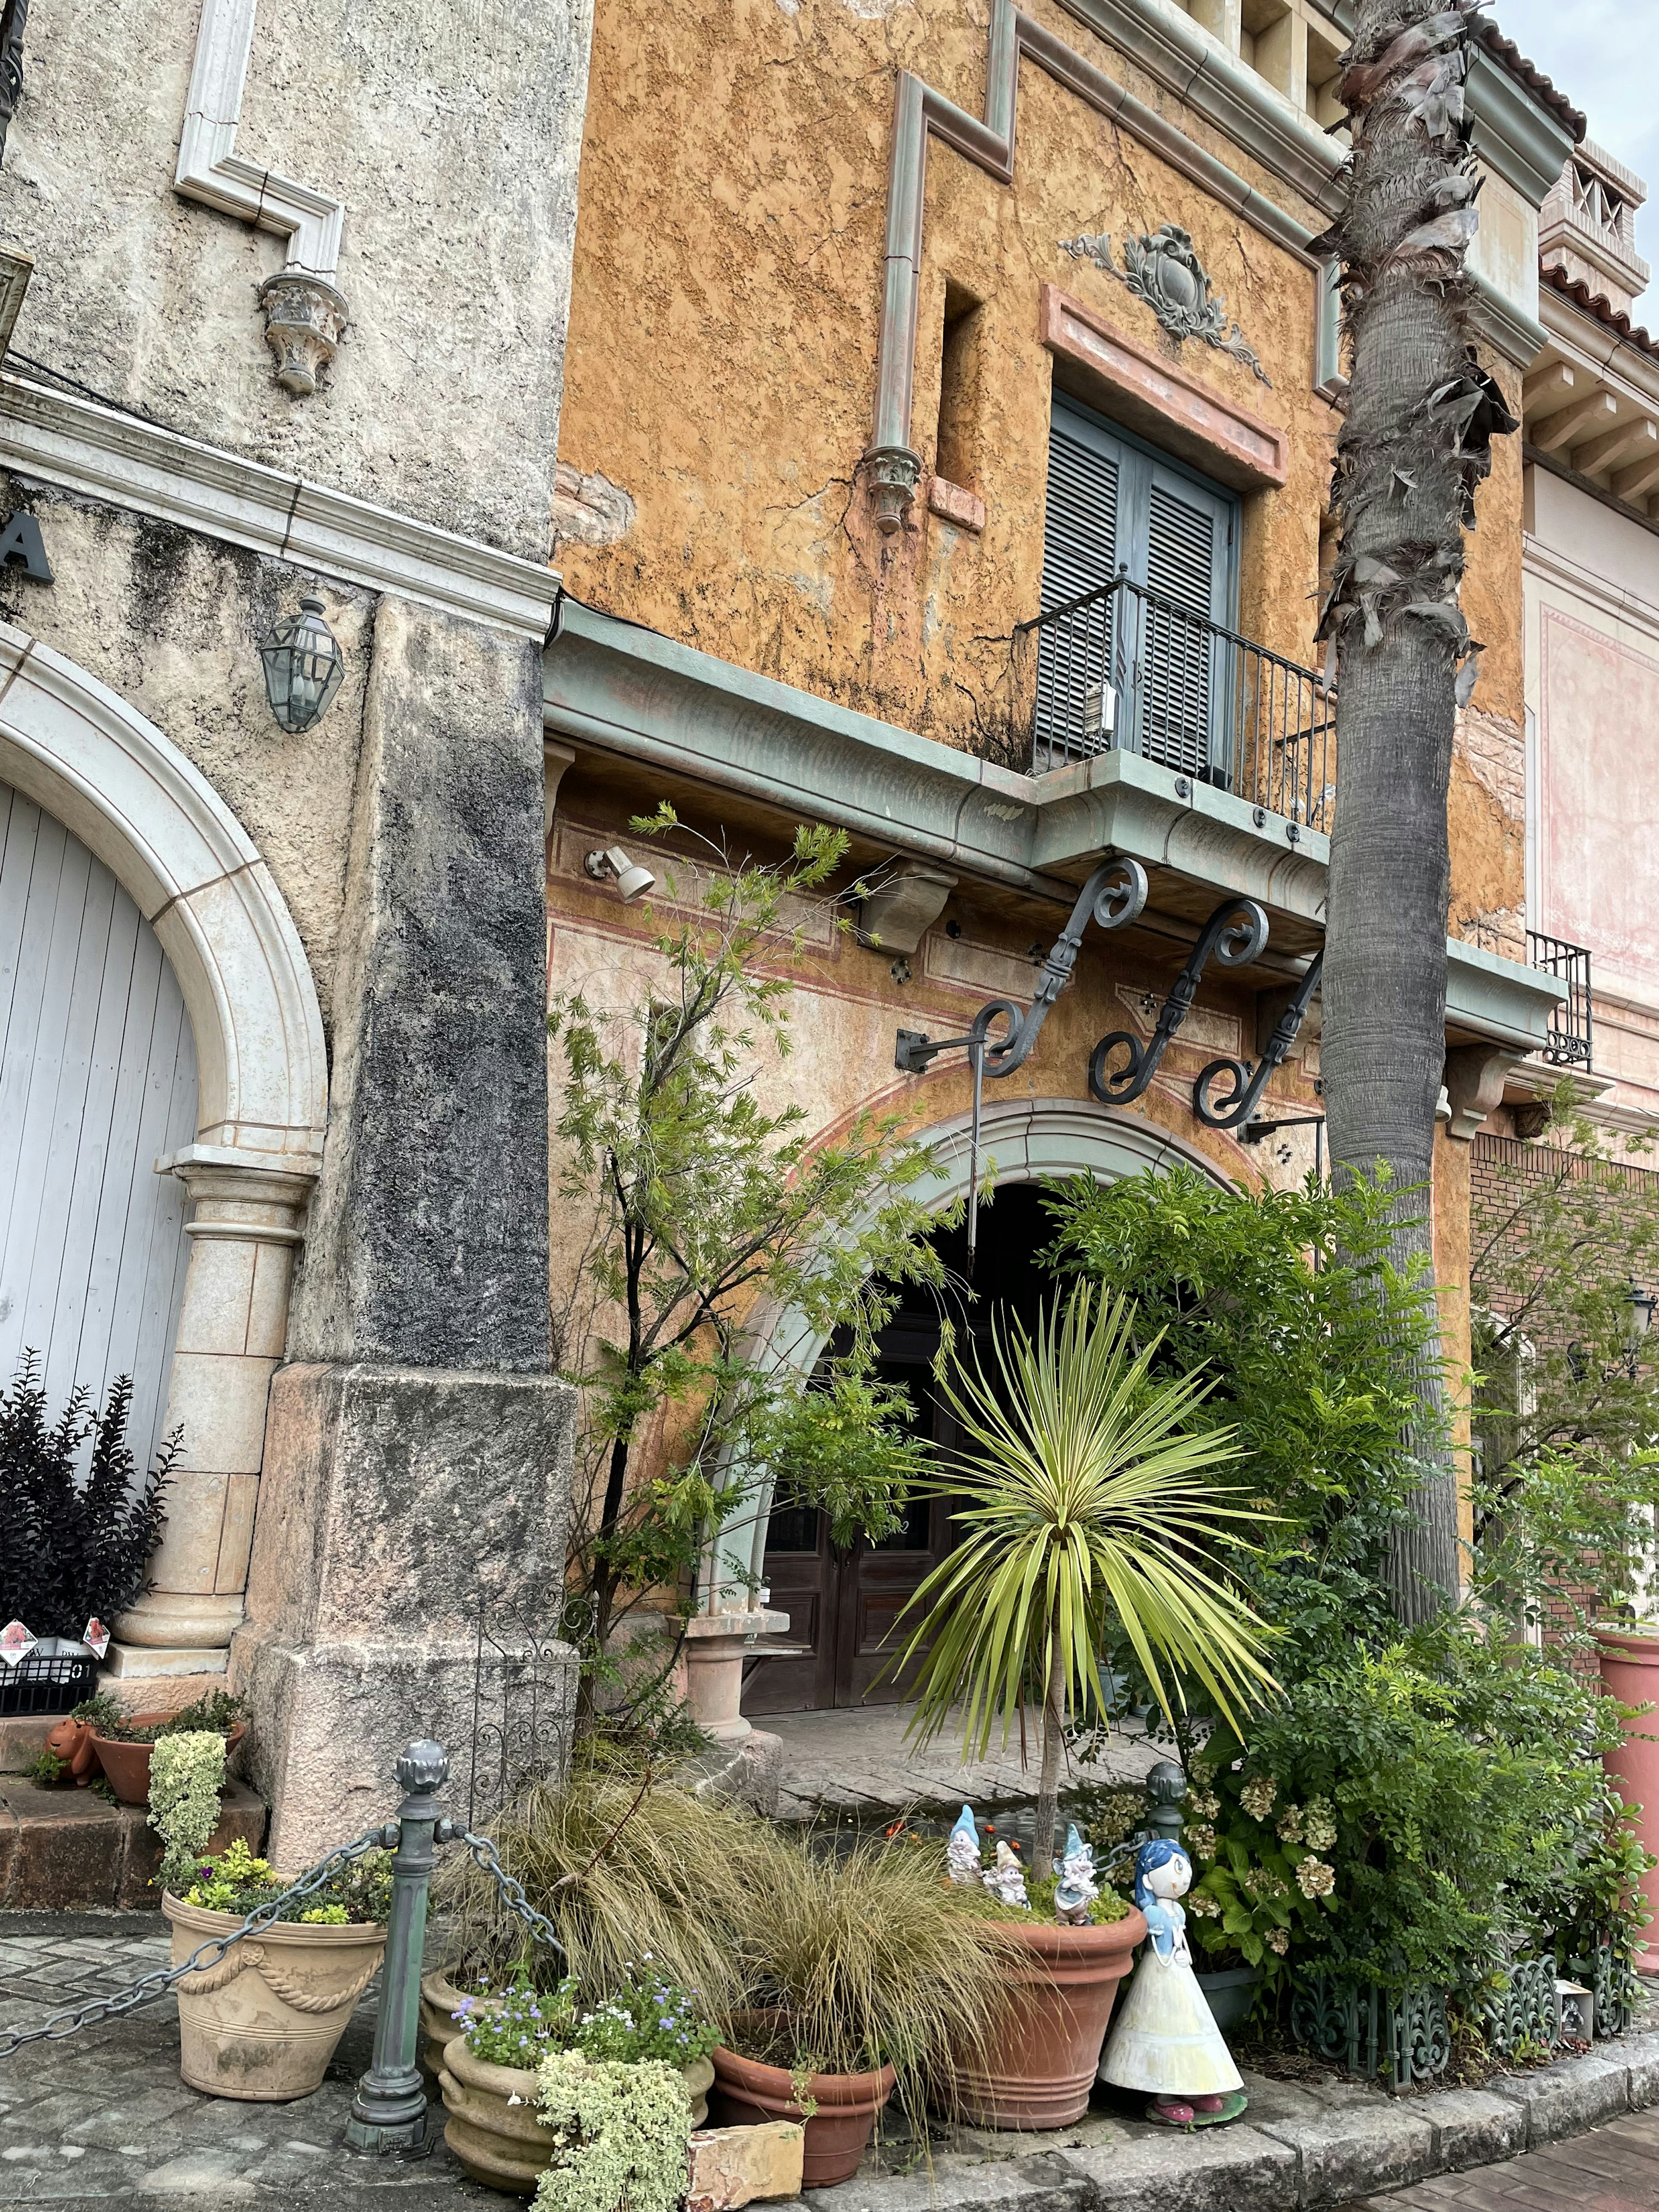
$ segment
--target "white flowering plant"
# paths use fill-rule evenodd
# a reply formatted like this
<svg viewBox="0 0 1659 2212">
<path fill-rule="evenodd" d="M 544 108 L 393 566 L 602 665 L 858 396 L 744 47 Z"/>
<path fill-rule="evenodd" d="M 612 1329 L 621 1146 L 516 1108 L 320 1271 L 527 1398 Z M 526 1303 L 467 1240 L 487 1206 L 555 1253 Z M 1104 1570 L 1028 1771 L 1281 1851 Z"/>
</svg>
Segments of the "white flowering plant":
<svg viewBox="0 0 1659 2212">
<path fill-rule="evenodd" d="M 696 1996 L 656 1971 L 648 1960 L 643 1968 L 630 1968 L 629 1978 L 611 1997 L 591 2009 L 580 2008 L 574 1975 L 549 1990 L 538 1990 L 522 1979 L 496 1993 L 483 1988 L 465 1996 L 453 2016 L 462 2027 L 469 2052 L 491 2063 L 533 2070 L 552 2052 L 574 2049 L 589 2059 L 634 2065 L 647 2061 L 668 2064 L 678 2074 L 708 2056 L 719 2040 L 718 2030 L 705 2018 Z"/>
<path fill-rule="evenodd" d="M 554 2137 L 553 2158 L 536 2186 L 534 2212 L 675 2212 L 686 2191 L 691 2114 L 680 2074 L 673 2065 L 650 2058 L 631 2063 L 612 2059 L 590 2059 L 578 2050 L 550 2051 L 539 2063 L 537 2121 Z"/>
<path fill-rule="evenodd" d="M 151 1756 L 148 1822 L 163 1838 L 164 1849 L 156 1881 L 167 1893 L 180 1894 L 193 1881 L 197 1866 L 217 1825 L 225 1767 L 225 1742 L 216 1733 L 192 1732 L 163 1736 L 156 1741 Z"/>
</svg>

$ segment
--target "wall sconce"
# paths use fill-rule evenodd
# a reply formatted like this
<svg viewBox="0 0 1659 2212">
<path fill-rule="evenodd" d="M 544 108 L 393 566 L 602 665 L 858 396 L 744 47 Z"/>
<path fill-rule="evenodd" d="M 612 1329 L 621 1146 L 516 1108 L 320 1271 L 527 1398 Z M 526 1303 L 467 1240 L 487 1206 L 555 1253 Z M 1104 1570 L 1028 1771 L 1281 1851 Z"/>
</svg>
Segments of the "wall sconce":
<svg viewBox="0 0 1659 2212">
<path fill-rule="evenodd" d="M 324 618 L 324 603 L 319 597 L 302 596 L 298 614 L 280 618 L 259 645 L 269 703 L 278 725 L 290 735 L 312 729 L 327 711 L 343 678 L 343 658 L 337 642 Z"/>
<path fill-rule="evenodd" d="M 1629 1313 L 1626 1334 L 1626 1365 L 1628 1372 L 1633 1379 L 1638 1373 L 1644 1343 L 1653 1321 L 1656 1306 L 1659 1306 L 1659 1295 L 1647 1291 L 1632 1280 L 1629 1285 L 1627 1293 Z"/>
<path fill-rule="evenodd" d="M 588 852 L 584 860 L 585 873 L 596 881 L 614 878 L 623 903 L 630 903 L 654 887 L 656 878 L 647 868 L 632 862 L 623 848 L 617 847 Z"/>
</svg>

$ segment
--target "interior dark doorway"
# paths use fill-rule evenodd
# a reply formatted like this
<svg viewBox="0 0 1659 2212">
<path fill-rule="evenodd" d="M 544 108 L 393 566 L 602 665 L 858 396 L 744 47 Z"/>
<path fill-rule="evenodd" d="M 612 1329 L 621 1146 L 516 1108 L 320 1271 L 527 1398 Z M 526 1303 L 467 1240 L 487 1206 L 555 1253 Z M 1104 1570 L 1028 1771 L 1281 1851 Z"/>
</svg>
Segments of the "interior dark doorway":
<svg viewBox="0 0 1659 2212">
<path fill-rule="evenodd" d="M 769 1524 L 763 1574 L 774 1606 L 791 1617 L 790 1642 L 810 1647 L 803 1656 L 760 1659 L 744 1684 L 744 1711 L 751 1716 L 897 1700 L 904 1684 L 890 1675 L 877 1682 L 894 1649 L 893 1626 L 905 1602 L 953 1542 L 949 1498 L 913 1499 L 902 1528 L 877 1545 L 860 1540 L 842 1553 L 830 1544 L 827 1516 L 801 1510 L 776 1511 Z M 972 1296 L 950 1299 L 960 1342 L 971 1333 L 988 1346 L 993 1314 L 1012 1314 L 1030 1328 L 1054 1281 L 1035 1261 L 1053 1234 L 1037 1186 L 1009 1182 L 981 1206 Z M 915 1427 L 947 1454 L 957 1442 L 954 1420 L 940 1400 L 930 1370 L 940 1340 L 940 1314 L 930 1293 L 912 1289 L 878 1342 L 882 1378 L 906 1386 L 915 1408 Z M 958 1230 L 938 1231 L 933 1242 L 958 1285 L 966 1267 L 966 1234 Z"/>
</svg>

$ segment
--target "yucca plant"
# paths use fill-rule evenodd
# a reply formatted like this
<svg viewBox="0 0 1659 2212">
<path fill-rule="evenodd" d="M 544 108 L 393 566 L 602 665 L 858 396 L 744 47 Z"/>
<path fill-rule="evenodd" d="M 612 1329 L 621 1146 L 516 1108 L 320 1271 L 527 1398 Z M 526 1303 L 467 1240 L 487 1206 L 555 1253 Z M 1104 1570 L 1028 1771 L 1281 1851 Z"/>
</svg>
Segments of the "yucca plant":
<svg viewBox="0 0 1659 2212">
<path fill-rule="evenodd" d="M 1084 1284 L 1043 1311 L 1035 1334 L 993 1322 L 994 1376 L 957 1358 L 941 1386 L 968 1447 L 937 1488 L 953 1498 L 960 1542 L 918 1588 L 904 1611 L 921 1613 L 896 1670 L 915 1669 L 911 1732 L 927 1740 L 961 1706 L 965 1754 L 983 1758 L 998 1716 L 1005 1739 L 1033 1702 L 1040 1708 L 1041 1773 L 1031 1869 L 1039 1876 L 1050 1873 L 1063 1730 L 1068 1709 L 1079 1718 L 1103 1710 L 1098 1663 L 1109 1636 L 1130 1644 L 1166 1717 L 1182 1701 L 1182 1676 L 1195 1676 L 1229 1719 L 1275 1686 L 1263 1657 L 1267 1632 L 1229 1582 L 1215 1549 L 1239 1541 L 1238 1525 L 1267 1517 L 1208 1477 L 1239 1455 L 1231 1430 L 1194 1431 L 1187 1424 L 1212 1385 L 1200 1375 L 1155 1380 L 1150 1370 L 1161 1337 L 1131 1352 L 1133 1304 Z"/>
</svg>

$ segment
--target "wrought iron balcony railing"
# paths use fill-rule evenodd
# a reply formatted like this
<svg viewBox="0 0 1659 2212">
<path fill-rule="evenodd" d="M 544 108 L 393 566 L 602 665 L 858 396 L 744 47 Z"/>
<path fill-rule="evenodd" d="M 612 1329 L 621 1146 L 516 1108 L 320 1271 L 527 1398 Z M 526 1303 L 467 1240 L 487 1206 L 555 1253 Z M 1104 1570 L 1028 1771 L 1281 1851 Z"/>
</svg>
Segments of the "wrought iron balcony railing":
<svg viewBox="0 0 1659 2212">
<path fill-rule="evenodd" d="M 1543 1057 L 1553 1065 L 1591 1068 L 1592 1060 L 1591 955 L 1587 948 L 1529 929 L 1527 933 L 1529 964 L 1566 985 L 1568 995 L 1554 1010 Z"/>
<path fill-rule="evenodd" d="M 1124 576 L 1015 627 L 1016 674 L 1024 696 L 1034 699 L 1030 769 L 1036 774 L 1112 750 L 1134 751 L 1187 775 L 1231 792 L 1267 812 L 1328 832 L 1334 812 L 1335 696 L 1320 676 Z"/>
</svg>

